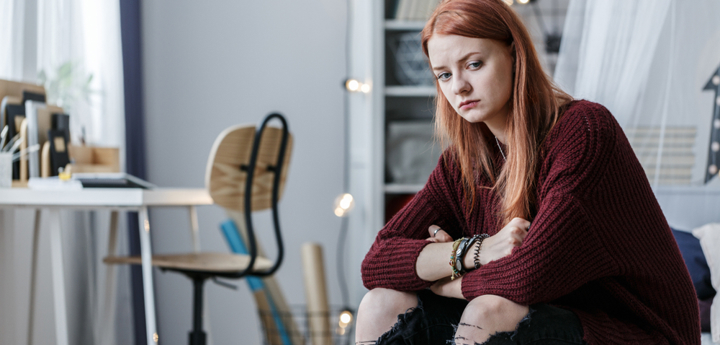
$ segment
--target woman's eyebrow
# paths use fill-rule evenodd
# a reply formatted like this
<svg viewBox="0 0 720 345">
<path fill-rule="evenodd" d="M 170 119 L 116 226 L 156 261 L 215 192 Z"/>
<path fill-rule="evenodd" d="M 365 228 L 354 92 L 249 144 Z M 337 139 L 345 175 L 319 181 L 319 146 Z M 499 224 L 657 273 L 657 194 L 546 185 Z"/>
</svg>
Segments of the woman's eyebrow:
<svg viewBox="0 0 720 345">
<path fill-rule="evenodd" d="M 475 52 L 471 52 L 465 55 L 460 59 L 459 58 L 458 63 L 461 63 L 469 59 L 469 57 L 475 54 L 481 54 L 480 52 L 476 51 Z M 444 66 L 435 66 L 434 65 L 433 70 L 438 70 L 447 68 Z"/>
</svg>

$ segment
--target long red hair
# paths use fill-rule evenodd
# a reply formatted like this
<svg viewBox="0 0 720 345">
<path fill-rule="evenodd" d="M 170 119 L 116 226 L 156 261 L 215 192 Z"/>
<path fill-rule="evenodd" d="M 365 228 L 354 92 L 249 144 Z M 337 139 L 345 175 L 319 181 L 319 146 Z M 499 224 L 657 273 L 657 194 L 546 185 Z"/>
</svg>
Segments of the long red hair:
<svg viewBox="0 0 720 345">
<path fill-rule="evenodd" d="M 503 0 L 444 0 L 436 9 L 422 31 L 422 45 L 424 53 L 428 57 L 428 41 L 434 34 L 457 35 L 474 38 L 486 38 L 500 41 L 512 46 L 514 79 L 506 130 L 506 163 L 498 174 L 489 145 L 496 145 L 493 135 L 484 123 L 469 123 L 459 116 L 443 94 L 437 81 L 436 112 L 435 116 L 436 132 L 442 142 L 451 144 L 452 152 L 462 171 L 467 212 L 471 212 L 475 200 L 478 174 L 484 174 L 490 178 L 494 188 L 502 198 L 498 217 L 499 227 L 503 226 L 515 217 L 531 219 L 536 207 L 536 183 L 538 164 L 541 158 L 539 150 L 545 137 L 561 116 L 561 108 L 573 98 L 559 89 L 543 71 L 529 33 L 516 13 Z"/>
</svg>

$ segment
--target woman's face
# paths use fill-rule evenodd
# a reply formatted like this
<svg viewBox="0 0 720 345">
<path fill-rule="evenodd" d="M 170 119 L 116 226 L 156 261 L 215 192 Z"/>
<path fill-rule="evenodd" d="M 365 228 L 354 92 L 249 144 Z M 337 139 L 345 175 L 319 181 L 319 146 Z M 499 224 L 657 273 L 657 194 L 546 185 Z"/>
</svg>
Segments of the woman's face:
<svg viewBox="0 0 720 345">
<path fill-rule="evenodd" d="M 513 84 L 511 47 L 500 41 L 489 39 L 475 38 L 453 35 L 434 34 L 428 41 L 428 54 L 433 71 L 444 95 L 458 114 L 470 123 L 485 122 L 491 130 L 497 129 L 504 130 L 505 120 L 508 115 Z"/>
</svg>

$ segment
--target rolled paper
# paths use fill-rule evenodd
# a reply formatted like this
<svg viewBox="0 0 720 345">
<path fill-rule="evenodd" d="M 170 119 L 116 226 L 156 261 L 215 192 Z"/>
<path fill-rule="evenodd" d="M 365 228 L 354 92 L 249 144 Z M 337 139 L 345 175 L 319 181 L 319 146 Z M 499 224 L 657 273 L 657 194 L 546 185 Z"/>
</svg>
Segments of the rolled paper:
<svg viewBox="0 0 720 345">
<path fill-rule="evenodd" d="M 309 323 L 310 339 L 312 345 L 332 345 L 332 338 L 328 298 L 323 260 L 322 247 L 316 243 L 304 243 L 301 249 L 305 290 Z"/>
</svg>

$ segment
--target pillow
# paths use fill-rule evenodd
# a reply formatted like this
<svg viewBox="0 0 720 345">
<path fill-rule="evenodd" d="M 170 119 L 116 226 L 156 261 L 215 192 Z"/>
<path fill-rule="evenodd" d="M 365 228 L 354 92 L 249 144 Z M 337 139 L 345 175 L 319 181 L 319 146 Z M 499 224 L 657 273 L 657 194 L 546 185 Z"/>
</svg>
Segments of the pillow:
<svg viewBox="0 0 720 345">
<path fill-rule="evenodd" d="M 713 288 L 711 282 L 711 274 L 700 241 L 689 232 L 672 229 L 672 232 L 675 238 L 689 272 L 699 300 L 706 300 L 715 296 L 716 292 Z"/>
<path fill-rule="evenodd" d="M 711 279 L 712 285 L 716 290 L 720 288 L 720 250 L 717 249 L 720 248 L 720 223 L 712 223 L 703 226 L 692 231 L 693 235 L 699 239 L 707 260 L 711 273 Z M 720 294 L 717 294 L 715 297 L 711 306 L 711 329 L 712 337 L 714 342 L 720 342 Z"/>
</svg>

